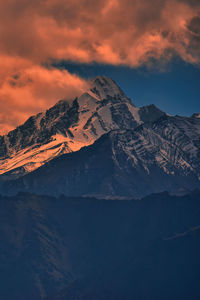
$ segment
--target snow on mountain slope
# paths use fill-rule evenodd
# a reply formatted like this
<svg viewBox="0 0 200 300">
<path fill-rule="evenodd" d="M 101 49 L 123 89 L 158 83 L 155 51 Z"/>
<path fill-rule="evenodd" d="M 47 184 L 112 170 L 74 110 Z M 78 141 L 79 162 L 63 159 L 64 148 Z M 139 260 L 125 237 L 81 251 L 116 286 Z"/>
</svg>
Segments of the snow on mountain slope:
<svg viewBox="0 0 200 300">
<path fill-rule="evenodd" d="M 95 143 L 76 152 L 64 155 L 52 160 L 40 168 L 16 180 L 9 181 L 1 184 L 1 193 L 10 194 L 15 194 L 20 191 L 27 191 L 40 194 L 58 195 L 63 194 L 70 196 L 93 196 L 102 198 L 113 197 L 117 198 L 130 197 L 139 198 L 148 194 L 166 191 L 173 193 L 186 190 L 193 190 L 200 187 L 200 119 L 195 119 L 191 118 L 163 116 L 154 122 L 147 122 L 138 126 L 134 129 L 113 130 L 100 137 Z"/>
<path fill-rule="evenodd" d="M 18 177 L 34 170 L 52 159 L 65 153 L 77 151 L 82 147 L 90 145 L 101 136 L 110 130 L 134 128 L 146 120 L 153 118 L 153 120 L 165 114 L 154 106 L 139 109 L 135 107 L 113 80 L 104 76 L 100 76 L 90 81 L 90 88 L 78 98 L 69 101 L 61 100 L 54 106 L 45 112 L 36 115 L 29 118 L 25 123 L 9 133 L 5 136 L 0 137 L 0 174 L 8 173 L 8 175 Z"/>
<path fill-rule="evenodd" d="M 192 115 L 193 118 L 197 118 L 200 119 L 200 113 L 196 113 Z"/>
<path fill-rule="evenodd" d="M 33 147 L 29 147 L 19 151 L 13 153 L 9 158 L 5 158 L 1 163 L 0 170 L 0 174 L 5 173 L 5 169 L 7 173 L 13 169 L 16 169 L 15 172 L 16 175 L 22 173 L 30 172 L 35 169 L 46 163 L 48 161 L 59 155 L 66 153 L 68 153 L 70 150 L 66 142 L 66 138 L 65 138 L 61 135 L 56 134 L 58 135 L 52 136 L 52 141 L 47 144 L 42 145 L 39 147 L 35 147 L 35 144 Z M 23 171 L 19 169 L 22 165 L 23 167 Z"/>
<path fill-rule="evenodd" d="M 126 131 L 120 134 L 113 132 L 113 138 L 114 143 L 113 150 L 113 155 L 117 164 L 122 167 L 125 166 L 125 161 L 118 159 L 118 153 L 124 152 L 134 168 L 138 166 L 142 167 L 149 175 L 152 171 L 152 167 L 157 166 L 167 174 L 175 175 L 176 172 L 180 172 L 184 176 L 190 173 L 194 173 L 200 180 L 200 163 L 199 159 L 200 155 L 200 120 L 195 121 L 190 118 L 178 117 L 168 117 L 166 116 L 153 123 L 145 123 L 132 131 Z"/>
</svg>

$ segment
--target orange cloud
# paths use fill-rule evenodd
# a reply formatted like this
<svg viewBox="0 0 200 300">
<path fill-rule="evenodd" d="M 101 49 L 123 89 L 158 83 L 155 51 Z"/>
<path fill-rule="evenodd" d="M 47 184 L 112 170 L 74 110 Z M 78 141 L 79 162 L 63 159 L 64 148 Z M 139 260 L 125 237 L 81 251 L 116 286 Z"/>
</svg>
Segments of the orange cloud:
<svg viewBox="0 0 200 300">
<path fill-rule="evenodd" d="M 71 97 L 80 92 L 86 84 L 84 80 L 66 71 L 59 71 L 55 69 L 44 67 L 50 65 L 52 60 L 68 60 L 87 63 L 96 62 L 117 65 L 123 64 L 133 67 L 137 67 L 148 62 L 153 58 L 159 60 L 169 60 L 174 54 L 178 55 L 184 60 L 191 63 L 200 63 L 200 5 L 199 0 L 156 0 L 152 1 L 138 0 L 38 0 L 31 1 L 25 0 L 0 0 L 0 116 L 1 132 L 5 132 L 25 120 L 29 115 L 47 107 L 56 102 L 58 98 Z"/>
<path fill-rule="evenodd" d="M 37 0 L 33 1 L 21 0 L 10 0 L 6 1 L 0 0 L 0 52 L 6 55 L 21 57 L 39 63 L 48 61 L 49 58 L 70 60 L 78 62 L 90 62 L 94 61 L 106 63 L 110 62 L 114 64 L 126 64 L 135 67 L 146 61 L 151 56 L 158 56 L 162 55 L 164 50 L 170 48 L 177 52 L 184 59 L 190 61 L 192 56 L 188 51 L 188 47 L 191 41 L 192 35 L 188 30 L 187 25 L 193 17 L 197 16 L 200 12 L 200 5 L 199 1 L 175 0 L 156 0 L 152 1 L 138 0 L 98 0 L 94 1 L 90 0 Z M 192 61 L 199 61 L 199 53 L 193 56 Z"/>
<path fill-rule="evenodd" d="M 40 66 L 32 65 L 26 66 L 26 62 L 23 68 L 19 66 L 18 68 L 9 74 L 1 81 L 0 92 L 0 123 L 2 135 L 15 127 L 25 121 L 27 117 L 38 112 L 40 112 L 48 108 L 60 99 L 68 99 L 73 98 L 82 93 L 87 87 L 87 82 L 75 75 L 71 74 L 65 70 L 61 71 L 56 69 L 48 69 Z"/>
</svg>

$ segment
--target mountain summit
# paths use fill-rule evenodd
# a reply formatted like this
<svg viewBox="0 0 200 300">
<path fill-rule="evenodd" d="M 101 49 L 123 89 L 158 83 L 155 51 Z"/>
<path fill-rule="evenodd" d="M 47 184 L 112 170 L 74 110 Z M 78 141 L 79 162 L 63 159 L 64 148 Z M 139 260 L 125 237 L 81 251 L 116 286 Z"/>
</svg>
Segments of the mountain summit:
<svg viewBox="0 0 200 300">
<path fill-rule="evenodd" d="M 17 177 L 22 176 L 27 173 L 31 172 L 54 158 L 63 154 L 80 150 L 81 148 L 92 144 L 100 137 L 104 134 L 110 131 L 120 129 L 134 129 L 145 121 L 150 121 L 155 120 L 165 114 L 154 106 L 143 107 L 139 109 L 134 106 L 131 101 L 112 79 L 104 76 L 99 76 L 94 79 L 89 81 L 89 88 L 81 96 L 76 98 L 71 101 L 62 100 L 46 111 L 31 117 L 22 125 L 5 135 L 0 137 L 0 174 L 5 174 L 4 179 L 11 176 Z"/>
<path fill-rule="evenodd" d="M 200 187 L 200 119 L 197 115 L 190 117 L 170 116 L 161 111 L 154 105 L 137 108 L 112 79 L 101 76 L 90 81 L 88 89 L 81 96 L 69 101 L 62 100 L 47 111 L 31 117 L 25 123 L 1 138 L 0 146 L 0 185 L 2 193 L 13 194 L 19 191 L 26 191 L 43 194 L 56 195 L 64 194 L 70 196 L 121 197 L 141 197 L 148 194 L 166 191 L 176 193 L 192 190 Z"/>
<path fill-rule="evenodd" d="M 90 86 L 89 90 L 94 94 L 95 94 L 98 99 L 101 100 L 108 99 L 106 98 L 111 97 L 113 98 L 117 97 L 123 101 L 128 101 L 131 103 L 130 99 L 128 99 L 124 92 L 121 89 L 115 82 L 114 80 L 108 77 L 104 76 L 99 76 L 95 78 L 91 80 L 90 80 L 89 84 Z"/>
</svg>

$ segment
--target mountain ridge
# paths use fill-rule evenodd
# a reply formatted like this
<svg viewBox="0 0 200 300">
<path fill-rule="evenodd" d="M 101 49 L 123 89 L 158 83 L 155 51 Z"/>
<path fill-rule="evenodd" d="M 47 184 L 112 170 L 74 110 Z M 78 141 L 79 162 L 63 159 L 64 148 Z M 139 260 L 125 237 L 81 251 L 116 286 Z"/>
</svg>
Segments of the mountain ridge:
<svg viewBox="0 0 200 300">
<path fill-rule="evenodd" d="M 167 191 L 171 193 L 186 190 L 192 190 L 200 187 L 199 181 L 200 175 L 200 164 L 199 159 L 200 153 L 199 134 L 200 120 L 194 120 L 177 117 L 162 116 L 157 121 L 142 124 L 134 129 L 125 130 L 113 130 L 101 136 L 95 143 L 76 152 L 65 154 L 49 162 L 40 168 L 16 180 L 12 180 L 1 184 L 1 192 L 13 194 L 21 190 L 29 191 L 40 194 L 58 195 L 63 194 L 70 196 L 93 196 L 101 198 L 122 197 L 128 198 L 133 197 L 140 198 L 149 194 Z M 192 130 L 192 136 L 188 137 L 188 129 Z"/>
<path fill-rule="evenodd" d="M 192 190 L 200 187 L 200 118 L 194 117 L 169 116 L 160 110 L 154 105 L 147 106 L 139 108 L 135 107 L 113 80 L 106 77 L 98 77 L 92 81 L 91 89 L 69 103 L 62 100 L 44 113 L 30 118 L 20 127 L 7 135 L 6 139 L 13 153 L 0 159 L 0 192 L 7 194 L 13 194 L 21 190 L 42 194 L 57 195 L 64 194 L 68 196 L 91 196 L 107 198 L 128 198 L 133 197 L 140 198 L 148 194 L 166 191 L 173 193 L 178 193 L 185 190 Z M 1 149 L 5 145 L 1 142 Z"/>
<path fill-rule="evenodd" d="M 77 151 L 84 146 L 88 146 L 98 139 L 101 135 L 114 129 L 133 128 L 144 122 L 149 118 L 155 119 L 164 113 L 152 105 L 140 108 L 136 108 L 131 101 L 117 85 L 113 80 L 104 76 L 99 76 L 91 81 L 89 89 L 79 97 L 69 101 L 61 100 L 45 112 L 30 117 L 25 123 L 6 135 L 0 137 L 0 175 L 10 171 L 14 177 L 20 177 L 30 172 L 56 157 L 65 153 Z"/>
</svg>

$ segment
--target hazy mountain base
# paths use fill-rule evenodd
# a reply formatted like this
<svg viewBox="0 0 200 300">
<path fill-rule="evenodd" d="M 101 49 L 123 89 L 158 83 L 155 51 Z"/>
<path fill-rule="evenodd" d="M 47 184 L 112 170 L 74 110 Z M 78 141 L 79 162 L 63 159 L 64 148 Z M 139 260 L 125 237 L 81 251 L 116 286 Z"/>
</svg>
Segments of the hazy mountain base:
<svg viewBox="0 0 200 300">
<path fill-rule="evenodd" d="M 6 300 L 38 300 L 47 297 L 46 299 L 85 300 L 148 299 L 200 299 L 200 191 L 183 197 L 170 196 L 166 193 L 151 195 L 141 200 L 121 201 L 108 201 L 85 198 L 67 198 L 63 196 L 57 199 L 52 197 L 21 193 L 13 197 L 0 197 L 0 298 Z"/>
</svg>

